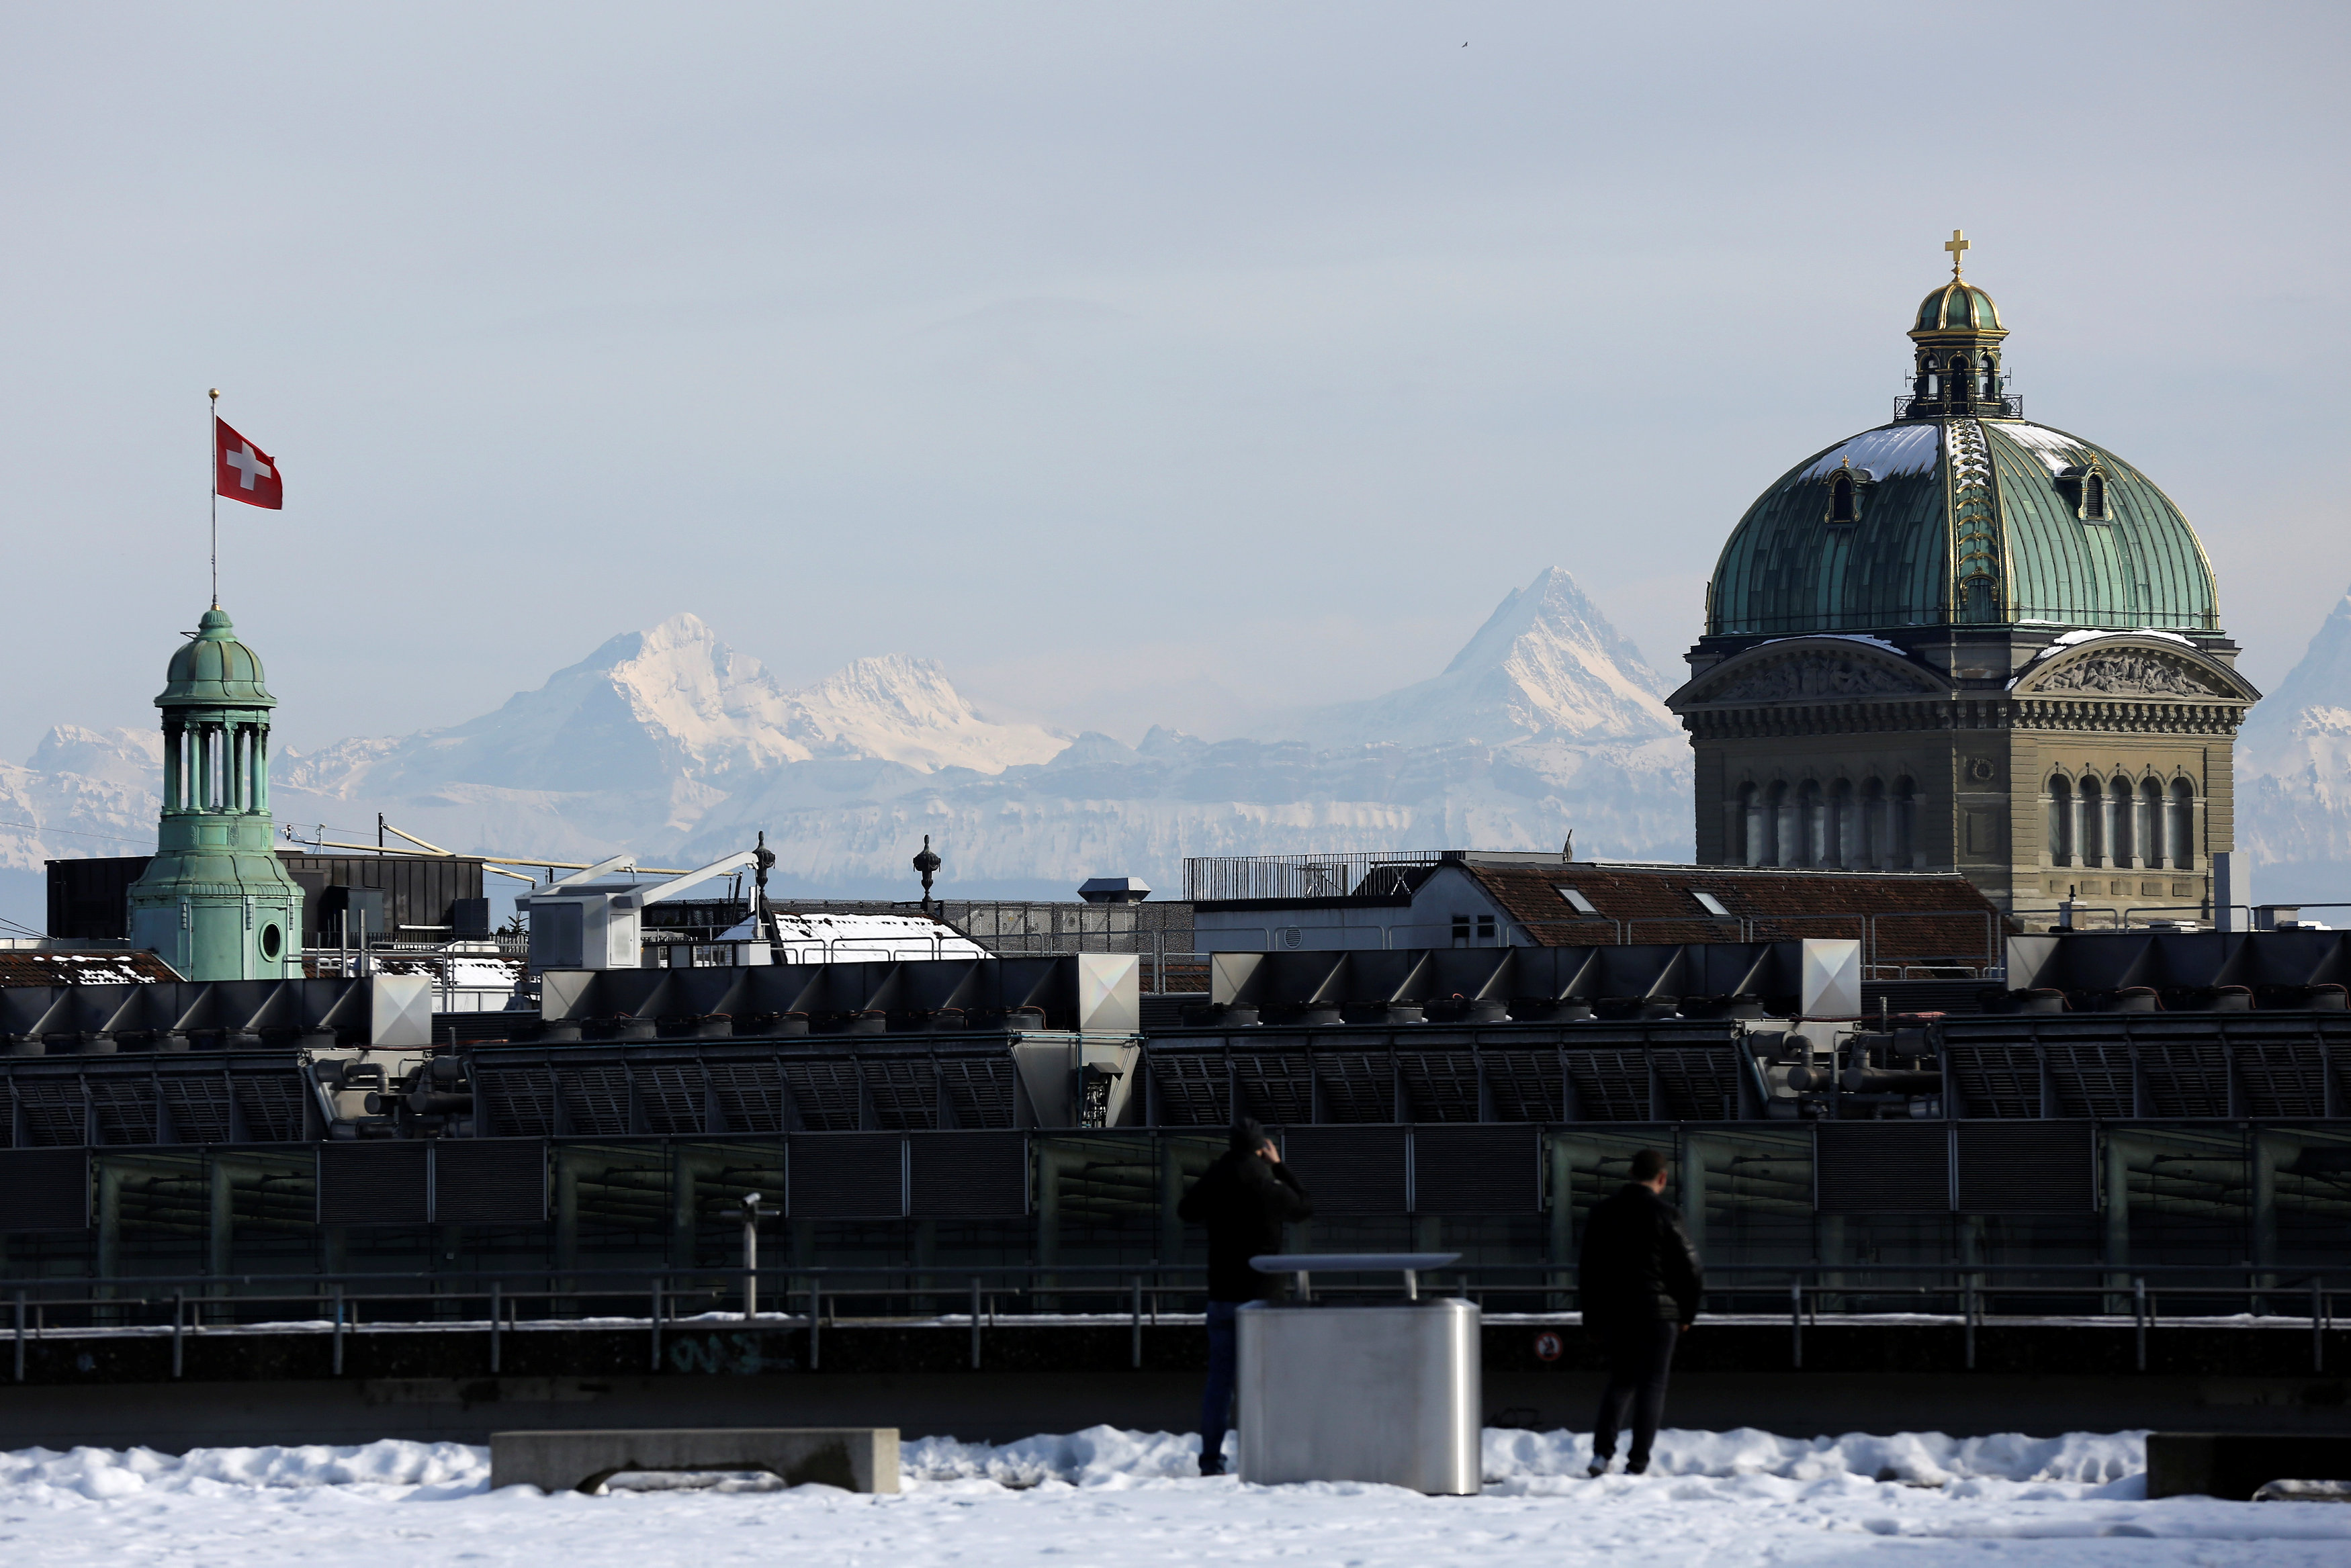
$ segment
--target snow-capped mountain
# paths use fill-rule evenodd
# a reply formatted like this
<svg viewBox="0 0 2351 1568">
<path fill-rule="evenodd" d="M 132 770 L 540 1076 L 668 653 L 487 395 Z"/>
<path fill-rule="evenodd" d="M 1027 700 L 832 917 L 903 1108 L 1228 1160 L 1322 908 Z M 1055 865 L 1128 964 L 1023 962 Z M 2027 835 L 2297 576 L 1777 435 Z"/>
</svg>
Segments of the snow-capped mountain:
<svg viewBox="0 0 2351 1568">
<path fill-rule="evenodd" d="M 2256 898 L 2351 898 L 2351 593 L 2346 593 L 2314 636 L 2303 659 L 2253 711 L 2239 737 L 2238 843 L 2264 872 L 2253 888 Z"/>
<path fill-rule="evenodd" d="M 1571 735 L 1592 741 L 1679 734 L 1679 728 L 1660 700 L 1667 689 L 1630 641 L 1618 633 L 1562 568 L 1552 567 L 1507 597 L 1440 675 L 1379 698 L 1332 706 L 1309 715 L 1298 728 L 1302 738 L 1325 746 L 1387 742 L 1420 746 L 1468 742 L 1502 745 L 1542 735 Z"/>
<path fill-rule="evenodd" d="M 625 848 L 673 865 L 715 858 L 764 831 L 778 856 L 778 890 L 870 894 L 907 888 L 906 861 L 926 832 L 947 861 L 945 884 L 960 891 L 1063 896 L 1088 875 L 1133 873 L 1173 892 L 1186 856 L 1448 846 L 1556 848 L 1573 827 L 1581 854 L 1672 857 L 1687 855 L 1687 748 L 1657 701 L 1659 680 L 1563 572 L 1552 569 L 1510 596 L 1440 676 L 1385 697 L 1307 715 L 1299 738 L 1215 742 L 1155 729 L 1138 745 L 987 721 L 933 663 L 899 655 L 860 660 L 814 686 L 792 691 L 690 614 L 613 639 L 485 716 L 400 738 L 351 740 L 278 763 L 272 781 L 275 814 L 309 836 L 372 842 L 373 813 L 428 841 L 461 850 L 581 860 Z M 16 821 L 52 821 L 152 844 L 161 750 L 154 736 L 59 730 L 30 767 L 0 772 Z M 0 853 L 36 874 L 45 855 L 135 852 L 135 843 L 49 841 L 0 827 Z"/>
</svg>

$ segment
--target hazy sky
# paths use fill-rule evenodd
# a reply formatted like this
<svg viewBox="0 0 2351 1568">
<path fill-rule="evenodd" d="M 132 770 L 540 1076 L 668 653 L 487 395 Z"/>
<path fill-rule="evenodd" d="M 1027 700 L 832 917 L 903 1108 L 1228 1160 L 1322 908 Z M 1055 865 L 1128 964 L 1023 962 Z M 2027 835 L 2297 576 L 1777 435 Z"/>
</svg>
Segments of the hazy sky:
<svg viewBox="0 0 2351 1568">
<path fill-rule="evenodd" d="M 52 722 L 149 724 L 165 659 L 205 602 L 205 388 L 287 475 L 283 514 L 223 504 L 223 600 L 267 660 L 286 739 L 302 746 L 467 718 L 622 631 L 689 608 L 796 681 L 879 651 L 934 656 L 990 709 L 1136 737 L 1153 721 L 1229 733 L 1263 709 L 1372 693 L 1437 672 L 1506 590 L 1564 565 L 1663 670 L 1696 635 L 1706 574 L 1745 505 L 1797 459 L 1889 416 L 1917 300 L 1943 276 L 1953 226 L 2012 329 L 2006 353 L 2031 416 L 2098 441 L 2147 469 L 2200 527 L 2252 680 L 2273 684 L 2351 577 L 2340 434 L 2346 422 L 2346 10 L 2339 5 L 1334 5 L 11 6 L 0 83 L 5 557 L 16 659 L 0 699 L 0 756 L 21 759 Z"/>
</svg>

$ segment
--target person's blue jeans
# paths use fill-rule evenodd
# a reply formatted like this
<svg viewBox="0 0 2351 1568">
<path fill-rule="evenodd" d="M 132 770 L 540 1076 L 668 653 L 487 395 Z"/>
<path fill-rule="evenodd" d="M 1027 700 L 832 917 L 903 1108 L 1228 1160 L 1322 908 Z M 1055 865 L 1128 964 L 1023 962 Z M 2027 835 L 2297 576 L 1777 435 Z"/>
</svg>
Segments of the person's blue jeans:
<svg viewBox="0 0 2351 1568">
<path fill-rule="evenodd" d="M 1230 1420 L 1237 1383 L 1237 1310 L 1243 1303 L 1211 1300 L 1207 1303 L 1206 1323 L 1209 1343 L 1208 1370 L 1200 1418 L 1202 1474 L 1220 1473 L 1223 1442 Z"/>
</svg>

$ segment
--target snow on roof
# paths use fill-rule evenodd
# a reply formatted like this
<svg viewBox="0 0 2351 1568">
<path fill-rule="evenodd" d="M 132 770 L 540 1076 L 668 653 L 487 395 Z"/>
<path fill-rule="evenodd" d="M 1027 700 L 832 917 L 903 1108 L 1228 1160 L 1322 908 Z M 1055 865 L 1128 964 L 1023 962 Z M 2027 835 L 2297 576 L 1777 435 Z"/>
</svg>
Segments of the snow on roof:
<svg viewBox="0 0 2351 1568">
<path fill-rule="evenodd" d="M 1996 421 L 1999 431 L 2017 444 L 2032 452 L 2048 469 L 2053 477 L 2062 473 L 2066 468 L 2079 465 L 2092 454 L 2085 443 L 2052 429 L 2024 421 Z"/>
<path fill-rule="evenodd" d="M 778 913 L 774 918 L 788 962 L 866 961 L 882 958 L 985 958 L 987 950 L 950 926 L 921 916 L 869 914 Z M 756 940 L 752 920 L 747 919 L 723 934 L 720 940 L 741 941 Z"/>
<path fill-rule="evenodd" d="M 1799 635 L 1807 640 L 1844 640 L 1867 645 L 1907 659 L 1907 652 L 1897 645 L 1881 638 L 1861 634 L 1808 633 Z M 1796 639 L 1792 638 L 1778 638 L 1769 639 L 1757 647 L 1768 646 L 1778 641 Z"/>
<path fill-rule="evenodd" d="M 2091 641 L 2113 638 L 2136 637 L 2158 639 L 2194 649 L 2196 645 L 2190 638 L 2173 632 L 2150 628 L 2132 629 L 2076 629 L 2066 632 L 2053 639 L 2049 646 L 2036 653 L 2009 683 L 2011 687 L 2037 664 L 2067 649 Z"/>
<path fill-rule="evenodd" d="M 1823 454 L 1797 477 L 1801 480 L 1822 479 L 1845 462 L 1878 480 L 1933 469 L 1940 454 L 1936 425 L 1923 422 L 1874 430 L 1856 436 Z"/>
</svg>

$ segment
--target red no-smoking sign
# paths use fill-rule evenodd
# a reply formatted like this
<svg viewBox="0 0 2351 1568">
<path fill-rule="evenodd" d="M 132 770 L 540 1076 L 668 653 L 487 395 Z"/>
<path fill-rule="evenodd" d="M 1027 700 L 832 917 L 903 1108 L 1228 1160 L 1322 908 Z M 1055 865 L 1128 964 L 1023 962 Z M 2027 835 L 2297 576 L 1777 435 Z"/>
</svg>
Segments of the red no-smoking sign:
<svg viewBox="0 0 2351 1568">
<path fill-rule="evenodd" d="M 1545 1362 L 1556 1361 L 1562 1355 L 1563 1345 L 1562 1338 L 1555 1333 L 1548 1331 L 1536 1334 L 1533 1345 L 1534 1352 L 1538 1358 Z"/>
</svg>

